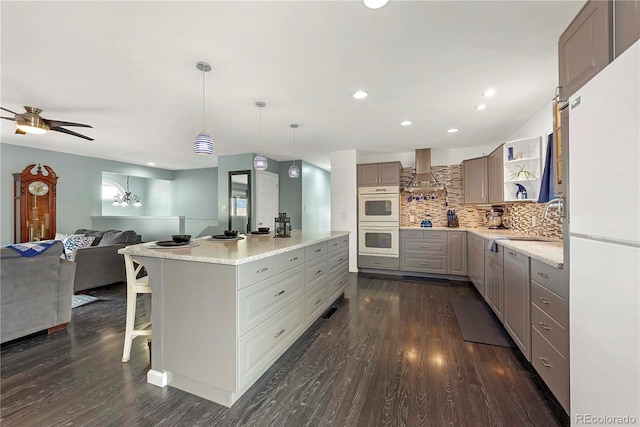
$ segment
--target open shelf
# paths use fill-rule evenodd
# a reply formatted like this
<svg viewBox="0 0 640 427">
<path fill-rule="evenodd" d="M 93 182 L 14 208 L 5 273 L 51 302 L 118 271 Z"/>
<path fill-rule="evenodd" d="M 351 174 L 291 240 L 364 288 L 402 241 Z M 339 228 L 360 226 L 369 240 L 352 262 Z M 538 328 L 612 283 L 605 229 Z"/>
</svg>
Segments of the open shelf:
<svg viewBox="0 0 640 427">
<path fill-rule="evenodd" d="M 541 151 L 542 137 L 534 137 L 532 138 L 524 138 L 506 142 L 503 147 L 504 179 L 504 202 L 533 202 L 537 201 L 540 189 L 542 164 Z M 527 199 L 521 199 L 516 197 L 519 188 L 516 184 L 520 185 L 526 189 Z M 535 177 L 526 177 L 510 178 L 515 174 L 522 170 L 527 171 Z"/>
</svg>

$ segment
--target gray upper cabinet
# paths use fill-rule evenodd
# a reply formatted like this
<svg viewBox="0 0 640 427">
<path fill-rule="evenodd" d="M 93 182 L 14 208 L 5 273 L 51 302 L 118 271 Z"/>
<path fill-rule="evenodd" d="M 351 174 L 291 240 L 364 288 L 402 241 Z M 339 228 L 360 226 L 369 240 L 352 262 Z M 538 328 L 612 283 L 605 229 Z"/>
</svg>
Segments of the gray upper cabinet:
<svg viewBox="0 0 640 427">
<path fill-rule="evenodd" d="M 378 185 L 400 185 L 400 180 L 401 166 L 400 162 L 387 162 L 383 163 L 359 164 L 357 166 L 357 177 L 359 186 Z"/>
<path fill-rule="evenodd" d="M 617 57 L 640 38 L 640 1 L 636 0 L 616 0 L 614 3 L 614 55 Z"/>
<path fill-rule="evenodd" d="M 530 266 L 528 257 L 518 252 L 509 249 L 505 249 L 504 258 L 504 315 L 503 320 L 505 328 L 509 333 L 527 360 L 531 360 L 531 343 L 530 298 Z"/>
<path fill-rule="evenodd" d="M 488 163 L 488 199 L 489 203 L 502 203 L 504 200 L 504 175 L 503 152 L 503 143 L 490 154 L 487 159 Z"/>
<path fill-rule="evenodd" d="M 611 1 L 589 0 L 560 37 L 559 42 L 559 72 L 560 102 L 566 102 L 568 98 L 613 60 L 613 5 Z"/>
<path fill-rule="evenodd" d="M 479 204 L 488 203 L 488 165 L 487 156 L 476 158 L 463 161 L 464 196 L 464 204 Z"/>
</svg>

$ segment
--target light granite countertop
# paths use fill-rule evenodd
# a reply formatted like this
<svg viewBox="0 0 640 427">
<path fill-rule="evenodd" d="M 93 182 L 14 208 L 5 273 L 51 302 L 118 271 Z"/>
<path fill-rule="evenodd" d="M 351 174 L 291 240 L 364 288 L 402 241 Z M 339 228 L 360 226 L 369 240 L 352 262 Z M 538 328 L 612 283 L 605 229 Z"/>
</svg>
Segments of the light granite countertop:
<svg viewBox="0 0 640 427">
<path fill-rule="evenodd" d="M 556 268 L 563 268 L 563 242 L 558 239 L 549 239 L 512 230 L 497 230 L 485 228 L 468 228 L 460 227 L 456 228 L 440 227 L 400 227 L 401 230 L 431 230 L 466 231 L 477 235 L 486 239 L 496 239 L 495 243 L 504 247 L 515 250 L 532 258 Z M 520 238 L 533 238 L 540 239 L 543 241 L 508 240 L 509 237 Z"/>
<path fill-rule="evenodd" d="M 304 232 L 300 230 L 292 230 L 291 237 L 287 238 L 274 238 L 273 234 L 263 235 L 242 235 L 245 239 L 237 240 L 215 240 L 208 236 L 195 239 L 188 246 L 180 247 L 158 247 L 155 242 L 151 242 L 128 246 L 119 250 L 118 253 L 149 257 L 232 265 L 237 265 L 318 243 L 349 234 L 349 232 L 341 231 L 313 232 Z"/>
</svg>

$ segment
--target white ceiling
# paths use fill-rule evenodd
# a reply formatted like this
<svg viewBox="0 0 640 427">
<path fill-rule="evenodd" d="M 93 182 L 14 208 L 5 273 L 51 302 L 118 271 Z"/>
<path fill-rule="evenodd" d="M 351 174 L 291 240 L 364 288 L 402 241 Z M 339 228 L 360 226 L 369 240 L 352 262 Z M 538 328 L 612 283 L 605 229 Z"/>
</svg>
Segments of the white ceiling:
<svg viewBox="0 0 640 427">
<path fill-rule="evenodd" d="M 420 148 L 456 148 L 499 144 L 551 100 L 557 84 L 557 39 L 585 1 L 391 1 L 384 9 L 368 10 L 360 1 L 72 2 L 1 1 L 1 106 L 21 113 L 23 105 L 40 107 L 45 118 L 92 124 L 93 129 L 70 128 L 95 138 L 93 142 L 56 132 L 39 135 L 15 135 L 13 122 L 1 120 L 1 142 L 139 164 L 155 163 L 157 167 L 176 170 L 217 166 L 217 156 L 262 150 L 276 161 L 293 159 L 293 134 L 289 124 L 297 123 L 295 156 L 328 169 L 330 151 L 353 149 L 369 152 L 405 152 Z M 206 129 L 215 140 L 215 156 L 203 157 L 193 154 L 192 142 L 202 128 L 202 73 L 194 65 L 201 60 L 211 63 L 213 70 L 206 74 Z M 485 100 L 480 93 L 487 87 L 496 87 L 497 96 Z M 264 101 L 261 139 L 256 101 Z M 360 88 L 371 94 L 359 102 L 350 97 Z M 489 108 L 479 113 L 473 107 L 485 101 Z M 398 126 L 405 119 L 414 121 L 411 127 Z M 453 126 L 461 129 L 456 135 L 445 132 Z"/>
</svg>

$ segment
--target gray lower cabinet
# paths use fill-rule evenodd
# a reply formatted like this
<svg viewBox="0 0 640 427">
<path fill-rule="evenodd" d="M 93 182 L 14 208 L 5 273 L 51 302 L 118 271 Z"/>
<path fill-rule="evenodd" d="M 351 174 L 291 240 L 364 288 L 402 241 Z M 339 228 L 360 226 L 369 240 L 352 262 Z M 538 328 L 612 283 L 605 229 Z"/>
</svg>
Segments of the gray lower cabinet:
<svg viewBox="0 0 640 427">
<path fill-rule="evenodd" d="M 503 263 L 503 258 L 504 248 L 501 246 L 497 246 L 497 252 L 485 251 L 485 284 L 486 288 L 485 299 L 496 315 L 502 322 L 503 319 L 504 296 Z"/>
<path fill-rule="evenodd" d="M 358 255 L 358 267 L 363 268 L 372 268 L 394 270 L 398 270 L 400 265 L 400 259 L 396 257 L 372 256 L 366 255 Z"/>
<path fill-rule="evenodd" d="M 467 232 L 463 231 L 447 231 L 447 274 L 466 276 L 468 271 L 467 252 Z"/>
<path fill-rule="evenodd" d="M 447 274 L 448 269 L 447 265 L 448 245 L 447 231 L 433 230 L 401 230 L 401 236 L 400 241 L 401 245 L 400 252 L 401 264 L 400 269 L 404 271 L 415 272 L 443 274 Z"/>
<path fill-rule="evenodd" d="M 521 351 L 529 362 L 531 358 L 530 331 L 531 329 L 530 312 L 530 282 L 529 257 L 510 249 L 505 249 L 503 266 L 504 270 L 504 312 L 503 323 L 505 328 Z"/>
<path fill-rule="evenodd" d="M 568 283 L 564 271 L 532 259 L 531 264 L 531 356 L 531 363 L 568 414 L 569 413 L 570 393 L 569 340 Z"/>
<path fill-rule="evenodd" d="M 485 270 L 484 266 L 485 262 L 485 244 L 483 238 L 472 233 L 468 233 L 468 270 L 469 278 L 481 295 L 485 297 Z"/>
</svg>

